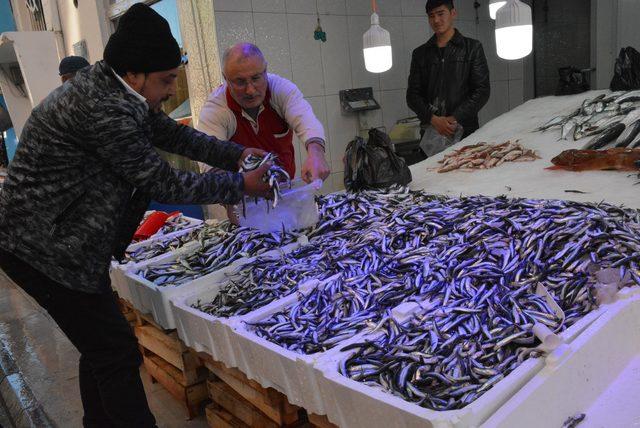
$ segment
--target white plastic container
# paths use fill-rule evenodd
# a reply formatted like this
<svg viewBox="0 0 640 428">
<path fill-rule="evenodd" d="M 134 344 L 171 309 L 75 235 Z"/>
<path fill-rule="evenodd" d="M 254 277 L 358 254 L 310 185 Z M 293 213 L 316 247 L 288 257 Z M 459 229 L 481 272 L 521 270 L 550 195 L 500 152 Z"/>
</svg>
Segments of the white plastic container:
<svg viewBox="0 0 640 428">
<path fill-rule="evenodd" d="M 570 417 L 583 413 L 586 417 L 579 427 L 627 427 L 640 426 L 640 407 L 638 403 L 640 395 L 640 295 L 614 302 L 605 313 L 572 342 L 564 356 L 553 364 L 549 364 L 492 416 L 483 426 L 490 427 L 532 427 L 561 426 Z"/>
<path fill-rule="evenodd" d="M 110 276 L 112 288 L 118 293 L 119 297 L 131 302 L 131 298 L 126 285 L 125 273 L 138 264 L 154 261 L 169 253 L 169 252 L 149 260 L 142 261 L 135 263 L 134 262 L 120 263 L 115 260 L 111 262 L 110 269 Z M 144 241 L 134 242 L 127 247 L 127 251 L 132 251 L 150 245 L 159 241 L 170 240 L 188 234 L 195 228 L 205 223 L 201 220 L 185 216 L 182 217 L 189 221 L 189 226 L 183 229 L 173 232 L 167 234 L 163 234 L 159 232 Z M 150 214 L 154 211 L 148 211 L 145 216 Z"/>
<path fill-rule="evenodd" d="M 356 351 L 333 353 L 315 361 L 319 389 L 324 400 L 324 410 L 330 421 L 340 426 L 369 428 L 380 427 L 445 427 L 449 428 L 478 427 L 485 421 L 548 364 L 553 364 L 567 352 L 567 345 L 580 336 L 582 332 L 609 310 L 611 305 L 604 305 L 587 315 L 559 335 L 564 344 L 543 358 L 530 358 L 526 360 L 501 381 L 497 383 L 479 398 L 462 409 L 450 411 L 436 411 L 420 407 L 384 391 L 350 379 L 341 375 L 338 370 L 339 362 Z M 354 409 L 366 409 L 366 411 L 354 411 Z"/>
<path fill-rule="evenodd" d="M 287 253 L 308 242 L 306 236 L 301 236 L 297 242 L 287 245 L 279 249 L 272 250 L 255 257 L 238 259 L 229 266 L 178 286 L 158 286 L 131 271 L 125 272 L 126 284 L 126 293 L 132 298 L 131 303 L 135 308 L 143 313 L 150 313 L 158 324 L 166 329 L 176 329 L 176 324 L 170 301 L 172 299 L 187 295 L 192 294 L 201 287 L 209 286 L 213 282 L 222 278 L 221 274 L 232 272 L 240 266 L 259 257 L 266 256 L 269 252 L 273 255 Z M 189 246 L 158 259 L 153 263 L 168 263 L 197 248 L 197 244 L 193 246 Z M 138 265 L 138 269 L 145 266 Z"/>
<path fill-rule="evenodd" d="M 229 330 L 247 316 L 223 317 L 212 316 L 191 306 L 201 301 L 211 301 L 219 294 L 221 287 L 226 285 L 227 278 L 243 268 L 245 262 L 234 266 L 232 270 L 221 271 L 208 275 L 209 280 L 190 293 L 184 293 L 180 296 L 171 299 L 171 306 L 178 334 L 185 344 L 199 352 L 204 352 L 208 354 L 214 359 L 229 366 L 236 367 L 232 364 L 235 360 L 233 345 L 229 340 Z M 262 254 L 260 258 L 278 258 L 284 252 L 280 250 L 274 250 Z M 291 246 L 286 251 L 293 251 L 295 247 Z M 278 303 L 281 299 L 270 304 Z"/>
<path fill-rule="evenodd" d="M 319 388 L 318 382 L 319 378 L 315 367 L 318 360 L 323 357 L 337 352 L 346 345 L 361 340 L 366 335 L 367 331 L 359 333 L 350 338 L 336 344 L 330 350 L 313 354 L 300 354 L 286 349 L 274 343 L 255 335 L 251 326 L 246 324 L 263 320 L 284 309 L 296 303 L 300 298 L 300 293 L 296 293 L 239 319 L 233 326 L 231 341 L 234 348 L 235 359 L 225 364 L 241 369 L 251 379 L 255 380 L 265 387 L 272 387 L 286 395 L 290 403 L 304 407 L 307 411 L 317 414 L 324 414 L 326 397 Z M 402 303 L 393 311 L 395 318 L 404 319 L 420 307 L 414 303 Z M 323 281 L 311 280 L 301 286 L 302 293 L 306 294 L 316 287 L 321 287 L 333 280 L 335 276 Z"/>
<path fill-rule="evenodd" d="M 399 428 L 412 427 L 418 428 L 431 427 L 477 427 L 493 413 L 544 366 L 544 360 L 540 358 L 527 359 L 504 379 L 495 385 L 483 395 L 463 409 L 450 411 L 436 411 L 420 407 L 384 391 L 350 379 L 341 375 L 337 368 L 340 361 L 354 351 L 349 352 L 339 353 L 317 363 L 317 371 L 321 373 L 318 377 L 319 392 L 324 399 L 325 413 L 330 421 L 340 426 L 369 428 L 380 427 L 395 427 Z"/>
<path fill-rule="evenodd" d="M 319 213 L 315 198 L 315 194 L 319 192 L 323 184 L 321 179 L 308 184 L 299 179 L 292 181 L 292 188 L 281 189 L 281 196 L 276 207 L 272 207 L 271 201 L 260 199 L 256 202 L 251 198 L 245 198 L 245 205 L 244 210 L 241 203 L 234 208 L 241 226 L 251 227 L 266 232 L 270 232 L 282 230 L 299 230 L 316 225 L 319 219 Z"/>
</svg>

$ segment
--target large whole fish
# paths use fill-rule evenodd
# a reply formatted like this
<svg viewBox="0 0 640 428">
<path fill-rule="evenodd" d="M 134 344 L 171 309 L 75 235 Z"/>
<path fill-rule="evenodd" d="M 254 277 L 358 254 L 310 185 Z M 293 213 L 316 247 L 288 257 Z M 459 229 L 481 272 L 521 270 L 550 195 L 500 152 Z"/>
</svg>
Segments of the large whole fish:
<svg viewBox="0 0 640 428">
<path fill-rule="evenodd" d="M 628 125 L 622 134 L 617 138 L 615 146 L 622 148 L 630 146 L 630 145 L 640 133 L 640 119 L 633 123 Z"/>
<path fill-rule="evenodd" d="M 625 129 L 625 125 L 622 123 L 614 123 L 597 135 L 586 144 L 583 148 L 583 150 L 597 150 L 602 148 L 610 143 L 614 141 L 623 133 Z"/>
<path fill-rule="evenodd" d="M 591 170 L 609 170 L 634 171 L 638 169 L 636 163 L 640 158 L 640 149 L 613 148 L 605 150 L 565 150 L 550 161 L 555 165 L 546 169 L 553 170 L 584 171 Z"/>
</svg>

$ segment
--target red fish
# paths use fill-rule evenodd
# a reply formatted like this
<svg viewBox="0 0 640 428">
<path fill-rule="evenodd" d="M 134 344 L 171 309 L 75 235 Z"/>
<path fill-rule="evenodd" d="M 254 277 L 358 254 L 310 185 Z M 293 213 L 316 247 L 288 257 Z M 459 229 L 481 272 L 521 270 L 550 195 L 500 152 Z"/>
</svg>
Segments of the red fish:
<svg viewBox="0 0 640 428">
<path fill-rule="evenodd" d="M 635 171 L 639 169 L 635 162 L 640 161 L 640 149 L 613 148 L 606 150 L 565 150 L 550 161 L 555 165 L 546 169 L 553 170 L 584 171 L 591 170 L 608 170 Z"/>
</svg>

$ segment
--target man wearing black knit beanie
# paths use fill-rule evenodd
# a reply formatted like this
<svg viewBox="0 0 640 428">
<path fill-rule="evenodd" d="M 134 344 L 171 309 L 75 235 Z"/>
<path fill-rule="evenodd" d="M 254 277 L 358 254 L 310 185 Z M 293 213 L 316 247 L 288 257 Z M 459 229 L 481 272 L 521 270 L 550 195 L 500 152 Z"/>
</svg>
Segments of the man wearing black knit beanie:
<svg viewBox="0 0 640 428">
<path fill-rule="evenodd" d="M 25 125 L 0 198 L 0 268 L 47 311 L 80 352 L 79 377 L 85 427 L 155 427 L 155 420 L 149 409 L 139 373 L 142 358 L 130 326 L 120 312 L 110 286 L 109 267 L 112 258 L 121 259 L 151 199 L 172 204 L 237 204 L 243 195 L 266 196 L 270 187 L 261 180 L 269 165 L 245 174 L 237 173 L 243 159 L 251 153 L 260 154 L 264 152 L 217 139 L 176 123 L 160 110 L 161 103 L 175 93 L 176 77 L 181 58 L 179 48 L 166 21 L 145 4 L 135 4 L 122 17 L 104 52 L 104 60 L 78 71 L 74 78 L 55 90 L 35 108 Z M 200 174 L 175 170 L 157 154 L 156 148 L 179 154 L 229 172 Z"/>
</svg>

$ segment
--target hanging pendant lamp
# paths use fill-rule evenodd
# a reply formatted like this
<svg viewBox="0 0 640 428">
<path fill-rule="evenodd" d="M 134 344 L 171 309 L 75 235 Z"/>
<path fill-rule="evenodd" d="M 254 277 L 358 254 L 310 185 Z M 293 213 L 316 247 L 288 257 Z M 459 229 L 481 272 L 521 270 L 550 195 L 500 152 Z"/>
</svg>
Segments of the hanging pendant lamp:
<svg viewBox="0 0 640 428">
<path fill-rule="evenodd" d="M 496 40 L 497 54 L 501 58 L 509 60 L 514 60 L 522 58 L 530 54 L 533 48 L 533 34 L 532 15 L 531 8 L 519 0 L 508 0 L 506 5 L 502 7 L 497 11 L 496 18 L 496 28 L 495 32 Z"/>
<path fill-rule="evenodd" d="M 389 70 L 392 66 L 392 50 L 390 37 L 390 33 L 379 25 L 379 17 L 377 13 L 377 8 L 376 1 L 372 0 L 372 6 L 373 12 L 371 16 L 371 27 L 363 36 L 363 51 L 365 63 L 365 67 L 369 72 L 376 73 L 381 73 Z"/>
</svg>

